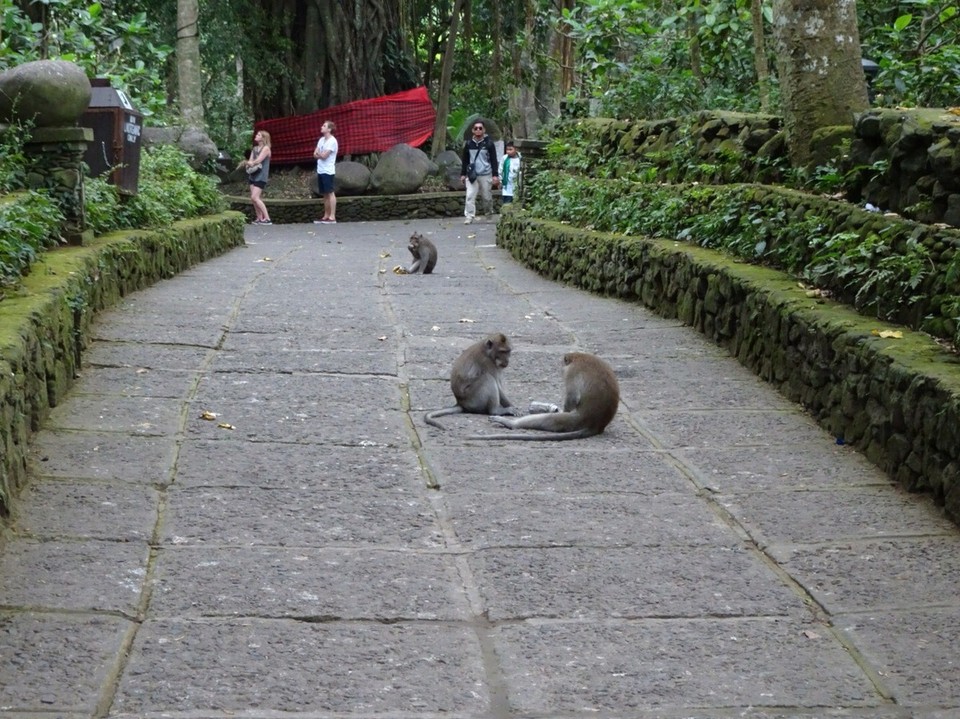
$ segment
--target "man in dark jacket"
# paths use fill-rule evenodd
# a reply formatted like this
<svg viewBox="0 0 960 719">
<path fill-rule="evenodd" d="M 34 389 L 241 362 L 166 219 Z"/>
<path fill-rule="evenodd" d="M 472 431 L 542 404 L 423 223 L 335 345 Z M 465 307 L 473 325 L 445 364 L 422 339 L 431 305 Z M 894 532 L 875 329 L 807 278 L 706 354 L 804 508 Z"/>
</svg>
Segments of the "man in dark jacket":
<svg viewBox="0 0 960 719">
<path fill-rule="evenodd" d="M 476 200 L 479 192 L 484 205 L 492 214 L 492 189 L 499 186 L 498 165 L 496 148 L 493 141 L 485 132 L 483 120 L 476 120 L 472 126 L 472 137 L 466 144 L 462 153 L 461 179 L 466 187 L 465 214 L 464 224 L 472 224 L 476 218 Z"/>
</svg>

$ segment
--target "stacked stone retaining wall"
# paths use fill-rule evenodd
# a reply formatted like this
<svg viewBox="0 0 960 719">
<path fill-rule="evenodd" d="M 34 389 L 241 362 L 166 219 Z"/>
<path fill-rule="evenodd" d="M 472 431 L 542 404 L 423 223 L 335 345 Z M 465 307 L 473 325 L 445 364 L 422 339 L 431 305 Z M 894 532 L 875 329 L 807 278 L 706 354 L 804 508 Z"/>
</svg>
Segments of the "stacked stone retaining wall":
<svg viewBox="0 0 960 719">
<path fill-rule="evenodd" d="M 823 185 L 827 176 L 833 175 L 833 191 L 846 193 L 848 199 L 926 223 L 942 222 L 960 228 L 960 115 L 941 108 L 874 108 L 856 116 L 850 126 L 822 128 L 814 136 L 811 147 L 814 159 L 807 171 L 811 180 Z M 597 177 L 610 170 L 619 175 L 673 182 L 800 182 L 790 173 L 785 132 L 780 118 L 770 115 L 714 111 L 702 111 L 685 117 L 653 120 L 617 120 L 602 118 L 577 120 L 560 130 L 564 137 L 571 136 L 588 147 L 592 165 L 583 169 L 583 174 Z"/>
<path fill-rule="evenodd" d="M 337 220 L 346 222 L 394 220 L 445 217 L 462 217 L 464 210 L 464 194 L 460 192 L 437 192 L 390 196 L 349 196 L 337 198 Z M 276 224 L 309 223 L 324 216 L 323 199 L 274 199 L 264 196 L 271 219 Z M 231 196 L 228 200 L 231 209 L 244 213 L 250 220 L 256 216 L 249 198 Z M 494 211 L 499 211 L 500 193 L 496 190 L 493 194 Z"/>
<path fill-rule="evenodd" d="M 190 266 L 243 244 L 243 216 L 230 211 L 221 215 L 181 221 L 161 232 L 125 231 L 94 239 L 89 245 L 65 247 L 47 253 L 23 281 L 21 291 L 7 294 L 0 304 L 0 482 L 0 517 L 7 516 L 26 475 L 28 438 L 69 389 L 80 366 L 81 353 L 86 344 L 94 313 L 111 305 L 126 294 L 172 276 Z"/>
<path fill-rule="evenodd" d="M 960 523 L 960 358 L 923 334 L 881 324 L 833 301 L 811 298 L 789 277 L 777 271 L 740 263 L 714 251 L 675 242 L 599 233 L 533 218 L 522 212 L 507 212 L 497 227 L 498 242 L 521 261 L 545 276 L 602 294 L 643 303 L 663 316 L 678 318 L 706 335 L 802 406 L 839 441 L 854 446 L 908 490 L 930 492 L 954 521 Z M 902 331 L 901 338 L 879 336 L 883 330 Z"/>
</svg>

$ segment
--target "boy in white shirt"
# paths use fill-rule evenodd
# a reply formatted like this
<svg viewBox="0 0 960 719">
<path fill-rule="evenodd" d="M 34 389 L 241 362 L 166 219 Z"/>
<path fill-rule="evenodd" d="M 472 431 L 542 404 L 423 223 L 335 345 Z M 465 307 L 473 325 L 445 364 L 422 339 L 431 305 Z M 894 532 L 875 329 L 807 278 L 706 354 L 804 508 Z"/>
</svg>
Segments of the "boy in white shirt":
<svg viewBox="0 0 960 719">
<path fill-rule="evenodd" d="M 518 152 L 513 142 L 506 142 L 504 151 L 505 153 L 501 161 L 499 174 L 502 182 L 501 197 L 501 203 L 511 203 L 519 185 L 521 169 L 521 156 Z"/>
</svg>

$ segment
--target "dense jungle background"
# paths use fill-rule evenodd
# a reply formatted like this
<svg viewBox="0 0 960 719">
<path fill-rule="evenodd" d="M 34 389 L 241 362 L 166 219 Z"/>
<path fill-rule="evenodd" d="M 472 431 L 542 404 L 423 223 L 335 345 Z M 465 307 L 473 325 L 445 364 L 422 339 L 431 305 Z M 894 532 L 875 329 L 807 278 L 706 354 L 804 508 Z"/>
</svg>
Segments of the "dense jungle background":
<svg viewBox="0 0 960 719">
<path fill-rule="evenodd" d="M 332 105 L 426 85 L 439 113 L 432 151 L 455 146 L 460 126 L 475 112 L 496 120 L 507 136 L 536 137 L 562 110 L 613 117 L 662 118 L 707 109 L 782 111 L 784 64 L 790 57 L 789 35 L 800 32 L 805 13 L 831 14 L 838 31 L 858 42 L 855 55 L 868 59 L 875 105 L 946 106 L 956 104 L 960 83 L 959 5 L 945 0 L 884 0 L 800 3 L 783 0 L 381 0 L 161 0 L 0 0 L 0 71 L 34 59 L 68 59 L 81 65 L 91 77 L 106 77 L 129 94 L 152 125 L 181 124 L 204 127 L 220 148 L 234 153 L 247 147 L 253 121 L 309 112 Z"/>
</svg>

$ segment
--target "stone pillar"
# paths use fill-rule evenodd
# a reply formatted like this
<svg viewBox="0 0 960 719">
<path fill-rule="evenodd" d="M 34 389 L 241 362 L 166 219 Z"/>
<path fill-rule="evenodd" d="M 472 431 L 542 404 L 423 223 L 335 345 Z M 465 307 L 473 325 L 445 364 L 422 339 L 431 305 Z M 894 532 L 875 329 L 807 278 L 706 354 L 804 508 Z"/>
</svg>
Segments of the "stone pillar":
<svg viewBox="0 0 960 719">
<path fill-rule="evenodd" d="M 93 129 L 80 127 L 42 127 L 33 129 L 30 139 L 23 147 L 28 166 L 26 182 L 27 189 L 45 189 L 58 204 L 64 215 L 63 236 L 69 244 L 81 245 L 92 240 L 92 231 L 87 228 L 84 205 L 83 160 L 88 144 L 93 141 Z"/>
<path fill-rule="evenodd" d="M 27 163 L 27 176 L 25 184 L 28 189 L 46 189 L 59 205 L 66 219 L 62 233 L 70 244 L 81 244 L 92 239 L 92 233 L 86 229 L 83 190 L 83 159 L 88 143 L 94 139 L 91 129 L 77 127 L 77 121 L 89 104 L 92 92 L 90 83 L 82 69 L 74 63 L 58 60 L 39 60 L 25 63 L 0 73 L 0 122 L 24 125 L 30 137 L 24 144 L 24 153 Z"/>
</svg>

